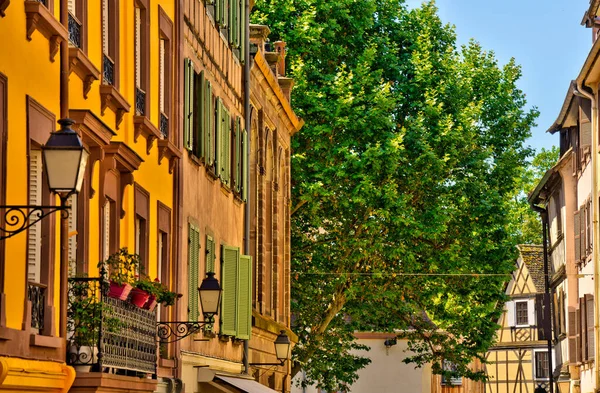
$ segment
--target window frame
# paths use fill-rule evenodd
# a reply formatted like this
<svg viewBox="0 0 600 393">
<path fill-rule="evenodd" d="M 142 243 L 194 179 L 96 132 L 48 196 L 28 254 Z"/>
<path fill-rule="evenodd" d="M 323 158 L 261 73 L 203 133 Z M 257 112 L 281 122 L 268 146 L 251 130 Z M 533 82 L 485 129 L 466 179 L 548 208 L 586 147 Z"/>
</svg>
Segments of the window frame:
<svg viewBox="0 0 600 393">
<path fill-rule="evenodd" d="M 517 327 L 521 327 L 530 326 L 529 321 L 529 301 L 527 300 L 515 300 L 514 303 L 515 326 Z M 524 304 L 525 306 L 525 323 L 518 323 L 523 321 L 521 319 L 520 321 L 519 310 L 519 305 L 521 305 Z"/>
<path fill-rule="evenodd" d="M 549 380 L 550 371 L 549 368 L 549 363 L 550 359 L 548 351 L 544 349 L 534 349 L 533 356 L 533 379 L 536 381 L 545 381 Z M 538 355 L 546 355 L 545 364 L 546 362 L 546 368 L 545 372 L 548 376 L 538 376 L 538 361 L 539 363 Z"/>
<path fill-rule="evenodd" d="M 140 276 L 149 276 L 149 251 L 150 205 L 150 193 L 137 183 L 134 183 L 134 193 L 135 241 L 135 247 L 136 251 L 139 255 L 141 264 L 139 272 Z"/>
<path fill-rule="evenodd" d="M 101 0 L 101 8 L 102 28 L 104 25 L 104 4 L 106 3 L 108 7 L 108 21 L 106 22 L 108 38 L 106 43 L 107 49 L 106 54 L 104 50 L 104 32 L 102 32 L 101 41 L 102 39 L 102 84 L 112 86 L 118 90 L 120 83 L 120 66 L 119 27 L 119 23 L 120 19 L 119 14 L 119 0 Z M 107 57 L 113 64 L 113 79 L 112 83 L 107 83 L 107 79 L 105 79 L 106 70 L 104 57 Z"/>
<path fill-rule="evenodd" d="M 165 139 L 174 140 L 175 136 L 173 134 L 174 129 L 173 124 L 172 108 L 173 72 L 173 23 L 160 5 L 158 6 L 159 14 L 159 54 L 161 42 L 165 41 L 164 60 L 164 85 L 162 91 L 160 87 L 160 75 L 163 70 L 159 68 L 159 97 L 157 105 L 158 109 L 159 129 L 162 132 Z M 163 127 L 163 114 L 166 118 L 167 127 L 166 132 L 166 137 Z M 161 97 L 164 102 L 164 112 L 160 109 Z"/>
<path fill-rule="evenodd" d="M 151 99 L 150 90 L 150 27 L 150 19 L 149 0 L 134 0 L 134 69 L 135 85 L 134 98 L 136 115 L 143 116 L 149 119 L 151 115 L 150 104 Z M 135 31 L 137 23 L 135 12 L 139 8 L 141 21 L 140 32 L 140 54 L 137 53 L 137 42 L 135 42 Z M 141 90 L 145 94 L 145 99 L 143 107 L 144 113 L 138 112 L 137 98 L 138 96 L 137 89 Z M 139 55 L 140 66 L 139 70 L 140 86 L 137 86 L 137 79 L 138 75 L 137 64 L 136 63 Z"/>
</svg>

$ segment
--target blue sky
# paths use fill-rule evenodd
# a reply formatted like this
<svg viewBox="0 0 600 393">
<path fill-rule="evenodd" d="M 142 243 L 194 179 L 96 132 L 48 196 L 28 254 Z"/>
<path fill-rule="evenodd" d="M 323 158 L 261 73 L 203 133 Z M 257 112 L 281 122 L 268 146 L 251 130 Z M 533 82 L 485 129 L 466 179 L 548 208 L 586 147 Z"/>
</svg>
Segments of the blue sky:
<svg viewBox="0 0 600 393">
<path fill-rule="evenodd" d="M 463 44 L 472 38 L 480 42 L 484 49 L 494 51 L 500 63 L 504 64 L 513 56 L 522 67 L 522 77 L 518 86 L 525 92 L 529 106 L 536 106 L 540 112 L 537 127 L 532 130 L 532 137 L 526 142 L 538 150 L 558 144 L 558 135 L 553 136 L 545 132 L 554 122 L 562 104 L 571 80 L 576 78 L 591 48 L 591 30 L 580 25 L 583 15 L 589 4 L 589 0 L 505 0 L 498 2 L 487 0 L 436 0 L 440 16 L 443 21 L 455 25 L 459 44 Z M 405 0 L 411 8 L 420 5 L 423 0 Z"/>
</svg>

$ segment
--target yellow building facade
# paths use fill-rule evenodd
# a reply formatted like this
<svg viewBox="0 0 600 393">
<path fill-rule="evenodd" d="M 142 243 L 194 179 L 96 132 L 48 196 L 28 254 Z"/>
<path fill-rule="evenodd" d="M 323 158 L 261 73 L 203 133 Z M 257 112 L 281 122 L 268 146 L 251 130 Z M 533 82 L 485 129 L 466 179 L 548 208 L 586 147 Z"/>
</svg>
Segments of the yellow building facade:
<svg viewBox="0 0 600 393">
<path fill-rule="evenodd" d="M 123 247 L 140 255 L 143 273 L 172 287 L 176 207 L 174 203 L 176 163 L 180 156 L 180 122 L 177 115 L 180 87 L 177 61 L 176 2 L 155 0 L 124 1 L 114 0 L 79 0 L 5 1 L 0 2 L 0 36 L 3 41 L 0 60 L 0 205 L 58 205 L 60 199 L 48 191 L 40 150 L 52 132 L 58 129 L 57 120 L 66 116 L 74 120 L 73 129 L 77 131 L 90 154 L 81 192 L 69 199 L 70 209 L 67 251 L 70 275 L 98 277 L 97 264 Z M 27 230 L 0 242 L 0 390 L 39 391 L 66 391 L 77 388 L 80 374 L 66 365 L 69 334 L 65 335 L 60 324 L 68 311 L 60 303 L 67 290 L 60 282 L 60 213 L 49 215 Z M 130 390 L 154 390 L 156 383 L 134 383 L 136 379 L 117 383 Z M 87 387 L 102 384 L 103 377 L 91 378 L 84 381 Z M 68 89 L 61 90 L 61 74 L 68 79 Z M 67 10 L 68 22 L 61 24 L 61 10 Z"/>
</svg>

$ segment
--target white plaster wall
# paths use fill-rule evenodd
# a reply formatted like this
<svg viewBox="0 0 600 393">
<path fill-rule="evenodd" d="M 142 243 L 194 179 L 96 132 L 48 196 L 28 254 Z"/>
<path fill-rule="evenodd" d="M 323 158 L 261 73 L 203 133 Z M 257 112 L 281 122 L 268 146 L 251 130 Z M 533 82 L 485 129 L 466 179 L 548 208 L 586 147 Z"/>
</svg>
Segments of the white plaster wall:
<svg viewBox="0 0 600 393">
<path fill-rule="evenodd" d="M 591 165 L 587 165 L 584 171 L 578 181 L 577 186 L 577 204 L 576 208 L 578 209 L 585 201 L 591 194 Z"/>
</svg>

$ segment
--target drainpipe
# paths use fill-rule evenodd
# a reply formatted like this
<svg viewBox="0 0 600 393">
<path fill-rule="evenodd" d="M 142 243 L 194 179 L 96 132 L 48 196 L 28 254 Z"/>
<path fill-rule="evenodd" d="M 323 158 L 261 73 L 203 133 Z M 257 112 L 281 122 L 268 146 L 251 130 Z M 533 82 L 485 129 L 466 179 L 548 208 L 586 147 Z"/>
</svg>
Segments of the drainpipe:
<svg viewBox="0 0 600 393">
<path fill-rule="evenodd" d="M 539 213 L 542 221 L 543 243 L 544 273 L 545 280 L 544 313 L 544 324 L 551 324 L 550 311 L 551 307 L 550 284 L 550 272 L 548 260 L 548 246 L 547 242 L 548 222 L 548 218 L 547 209 L 531 204 L 531 208 L 535 211 Z M 549 393 L 554 393 L 553 361 L 552 342 L 552 330 L 550 327 L 547 339 L 548 360 L 549 382 Z M 543 326 L 543 329 L 546 333 L 547 331 Z"/>
<path fill-rule="evenodd" d="M 598 345 L 600 337 L 600 326 L 598 321 L 600 314 L 600 302 L 597 300 L 600 293 L 598 286 L 599 286 L 600 267 L 598 265 L 598 246 L 600 246 L 600 240 L 598 222 L 598 173 L 597 163 L 598 147 L 598 111 L 596 95 L 597 93 L 597 88 L 590 93 L 584 89 L 581 81 L 577 81 L 577 94 L 583 96 L 591 101 L 592 112 L 591 116 L 592 126 L 591 134 L 592 134 L 591 160 L 592 170 L 592 208 L 593 218 L 592 227 L 593 237 L 592 260 L 594 268 L 593 274 L 594 288 L 594 337 L 596 345 L 594 346 L 595 364 L 595 391 L 600 387 L 600 346 Z"/>
<path fill-rule="evenodd" d="M 59 336 L 65 340 L 67 336 L 68 278 L 69 261 L 68 258 L 68 219 L 61 214 L 60 233 L 60 299 L 59 297 L 60 305 Z M 62 40 L 60 44 L 60 119 L 67 119 L 69 116 L 69 93 L 68 89 L 69 73 L 69 53 L 68 40 Z M 68 30 L 68 0 L 60 0 L 60 23 Z M 61 205 L 64 198 L 61 195 Z"/>
<path fill-rule="evenodd" d="M 244 0 L 245 23 L 244 30 L 245 38 L 244 55 L 245 60 L 243 77 L 244 89 L 244 114 L 245 128 L 248 136 L 247 141 L 246 165 L 248 168 L 250 161 L 250 134 L 251 130 L 250 113 L 250 64 L 251 62 L 249 50 L 250 45 L 249 18 L 250 11 L 249 0 Z M 246 255 L 250 255 L 250 204 L 252 196 L 250 192 L 250 173 L 247 167 L 247 177 L 245 186 L 247 198 L 244 209 L 244 250 Z M 244 350 L 243 359 L 244 373 L 249 374 L 249 340 L 244 340 Z"/>
</svg>

